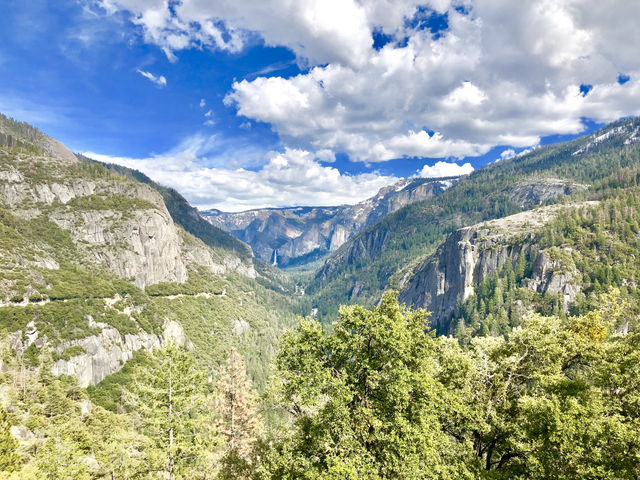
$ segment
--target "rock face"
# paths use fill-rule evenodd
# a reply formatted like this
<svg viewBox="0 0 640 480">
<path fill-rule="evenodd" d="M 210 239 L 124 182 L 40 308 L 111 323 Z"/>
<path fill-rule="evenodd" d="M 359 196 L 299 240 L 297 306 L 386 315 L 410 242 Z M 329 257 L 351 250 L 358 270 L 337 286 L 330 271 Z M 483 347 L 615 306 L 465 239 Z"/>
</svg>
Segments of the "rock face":
<svg viewBox="0 0 640 480">
<path fill-rule="evenodd" d="M 236 213 L 226 213 L 211 209 L 202 213 L 212 224 L 230 233 L 251 246 L 255 255 L 262 260 L 278 266 L 283 266 L 311 261 L 339 248 L 357 232 L 406 205 L 435 196 L 454 184 L 457 179 L 405 179 L 393 185 L 383 188 L 374 197 L 352 206 L 324 207 L 298 207 L 278 209 L 259 209 Z"/>
<path fill-rule="evenodd" d="M 509 197 L 517 204 L 521 207 L 539 205 L 547 201 L 555 199 L 562 196 L 570 195 L 578 191 L 586 190 L 588 186 L 565 180 L 553 178 L 543 178 L 541 179 L 529 180 L 518 183 L 509 190 Z"/>
<path fill-rule="evenodd" d="M 518 214 L 460 229 L 450 235 L 433 254 L 406 274 L 400 283 L 401 287 L 400 301 L 416 308 L 424 308 L 432 312 L 431 325 L 441 331 L 446 330 L 448 320 L 457 313 L 459 302 L 463 302 L 473 295 L 477 286 L 484 278 L 493 274 L 508 262 L 514 265 L 522 255 L 530 255 L 534 250 L 537 254 L 531 278 L 527 280 L 525 286 L 540 293 L 550 292 L 563 295 L 566 309 L 580 291 L 580 287 L 574 283 L 575 274 L 544 251 L 540 252 L 535 243 L 536 231 L 568 207 L 564 206 L 551 206 L 523 212 Z"/>
<path fill-rule="evenodd" d="M 116 329 L 106 327 L 99 334 L 68 342 L 64 342 L 60 349 L 61 350 L 74 346 L 81 346 L 86 352 L 66 360 L 60 359 L 55 362 L 52 367 L 52 373 L 57 376 L 64 374 L 75 376 L 81 387 L 97 384 L 109 375 L 120 370 L 128 360 L 130 360 L 135 352 L 143 348 L 150 350 L 162 344 L 162 338 L 156 335 L 145 333 L 121 335 Z"/>
<path fill-rule="evenodd" d="M 76 156 L 62 143 L 52 138 L 45 135 L 34 127 L 25 123 L 17 122 L 7 118 L 5 115 L 0 114 L 0 146 L 4 146 L 10 148 L 19 144 L 19 142 L 35 146 L 41 150 L 47 156 L 58 158 L 73 162 L 77 161 Z"/>
<path fill-rule="evenodd" d="M 160 282 L 171 282 L 184 283 L 187 279 L 187 269 L 181 257 L 182 240 L 160 195 L 147 185 L 124 182 L 114 179 L 95 180 L 83 178 L 73 178 L 49 181 L 43 180 L 35 182 L 27 177 L 14 166 L 10 165 L 5 168 L 0 165 L 0 203 L 16 209 L 18 214 L 22 205 L 34 206 L 36 210 L 48 207 L 56 207 L 48 215 L 50 220 L 64 230 L 68 230 L 74 243 L 85 252 L 89 259 L 125 279 L 133 279 L 134 283 L 141 288 Z M 100 208 L 73 203 L 78 199 L 107 200 L 114 197 L 134 199 L 133 206 L 120 209 Z M 61 161 L 43 157 L 40 162 L 47 167 L 65 166 Z M 142 206 L 136 207 L 135 200 Z"/>
<path fill-rule="evenodd" d="M 97 384 L 109 375 L 118 371 L 133 357 L 134 353 L 142 349 L 151 350 L 172 341 L 189 349 L 194 347 L 187 338 L 181 325 L 174 321 L 166 321 L 161 335 L 141 331 L 135 334 L 122 334 L 116 329 L 104 323 L 96 322 L 88 316 L 89 326 L 100 329 L 98 334 L 79 339 L 75 339 L 61 342 L 53 349 L 59 355 L 63 354 L 67 349 L 74 348 L 79 349 L 82 353 L 75 355 L 68 359 L 58 359 L 51 367 L 52 373 L 57 376 L 62 375 L 71 375 L 76 377 L 81 387 Z M 24 334 L 20 331 L 12 333 L 9 338 L 9 346 L 16 351 L 23 352 L 32 344 L 42 347 L 50 343 L 46 337 L 40 337 L 33 323 L 29 323 Z"/>
<path fill-rule="evenodd" d="M 104 210 L 52 215 L 51 220 L 62 228 L 71 232 L 71 237 L 77 245 L 82 245 L 95 260 L 120 277 L 131 280 L 141 288 L 161 282 L 185 283 L 187 279 L 187 270 L 181 256 L 182 241 L 167 211 L 154 209 L 133 211 L 126 215 L 119 211 Z"/>
</svg>

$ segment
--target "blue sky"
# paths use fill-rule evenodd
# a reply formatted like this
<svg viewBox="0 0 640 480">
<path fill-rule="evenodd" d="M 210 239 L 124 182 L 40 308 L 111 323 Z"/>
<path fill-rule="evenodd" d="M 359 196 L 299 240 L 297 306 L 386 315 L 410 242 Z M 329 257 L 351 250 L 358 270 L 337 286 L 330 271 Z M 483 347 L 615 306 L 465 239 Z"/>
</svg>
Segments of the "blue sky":
<svg viewBox="0 0 640 480">
<path fill-rule="evenodd" d="M 628 1 L 614 0 L 605 8 L 594 0 L 532 1 L 525 5 L 507 0 L 444 0 L 387 2 L 383 0 L 247 0 L 243 2 L 196 0 L 166 1 L 160 0 L 7 0 L 0 18 L 0 111 L 33 124 L 76 151 L 136 168 L 181 192 L 197 207 L 231 210 L 270 206 L 353 203 L 373 195 L 379 188 L 404 176 L 464 173 L 498 159 L 538 145 L 572 138 L 620 117 L 640 114 L 640 60 L 637 54 L 639 13 Z"/>
</svg>

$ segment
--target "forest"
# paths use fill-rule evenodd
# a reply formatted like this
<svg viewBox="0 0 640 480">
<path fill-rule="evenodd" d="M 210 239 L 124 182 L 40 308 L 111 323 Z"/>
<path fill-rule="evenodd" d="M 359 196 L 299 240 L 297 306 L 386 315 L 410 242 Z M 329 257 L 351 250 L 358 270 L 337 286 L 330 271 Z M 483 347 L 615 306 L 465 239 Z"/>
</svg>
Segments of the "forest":
<svg viewBox="0 0 640 480">
<path fill-rule="evenodd" d="M 170 344 L 146 354 L 132 367 L 131 378 L 110 410 L 91 403 L 72 377 L 54 378 L 49 371 L 50 355 L 41 354 L 39 369 L 25 370 L 8 351 L 3 358 L 12 367 L 3 374 L 3 383 L 12 385 L 12 408 L 0 410 L 0 478 L 9 479 L 406 479 L 515 478 L 528 479 L 637 478 L 640 474 L 640 335 L 620 332 L 617 327 L 631 315 L 632 307 L 615 287 L 599 293 L 595 308 L 570 316 L 529 314 L 506 336 L 477 336 L 466 343 L 425 329 L 429 313 L 400 306 L 394 291 L 386 293 L 378 307 L 346 306 L 340 309 L 340 320 L 329 329 L 314 319 L 304 319 L 282 338 L 268 387 L 261 396 L 252 389 L 242 357 L 232 348 L 219 372 L 203 369 L 189 350 Z"/>
</svg>

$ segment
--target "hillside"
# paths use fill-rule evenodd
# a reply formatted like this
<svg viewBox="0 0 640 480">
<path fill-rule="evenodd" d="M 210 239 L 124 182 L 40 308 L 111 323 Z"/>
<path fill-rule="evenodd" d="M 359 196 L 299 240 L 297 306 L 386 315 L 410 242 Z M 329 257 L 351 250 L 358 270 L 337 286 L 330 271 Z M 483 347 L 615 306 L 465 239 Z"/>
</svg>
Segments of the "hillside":
<svg viewBox="0 0 640 480">
<path fill-rule="evenodd" d="M 342 288 L 337 280 L 356 279 L 357 287 L 325 299 L 332 310 L 345 295 L 352 301 L 374 302 L 389 282 L 400 289 L 400 300 L 416 310 L 406 308 L 388 291 L 371 310 L 357 304 L 340 309 L 340 320 L 328 328 L 313 318 L 301 319 L 293 329 L 295 312 L 306 313 L 330 289 L 311 299 L 290 283 L 285 273 L 254 258 L 246 245 L 205 221 L 178 193 L 156 184 L 138 172 L 43 148 L 56 144 L 30 127 L 4 119 L 0 164 L 0 474 L 10 480 L 131 478 L 232 478 L 346 478 L 470 478 L 600 478 L 637 478 L 638 470 L 638 321 L 640 314 L 640 164 L 636 119 L 610 126 L 594 136 L 540 151 L 478 171 L 435 196 L 393 212 L 338 249 L 320 271 L 330 288 Z M 384 283 L 367 284 L 367 268 L 389 268 Z"/>
<path fill-rule="evenodd" d="M 199 361 L 215 369 L 231 344 L 251 358 L 248 368 L 257 386 L 263 387 L 280 330 L 294 319 L 298 299 L 286 294 L 291 286 L 277 271 L 254 260 L 246 246 L 208 224 L 176 193 L 149 182 L 141 183 L 133 172 L 109 168 L 72 154 L 58 143 L 25 124 L 19 124 L 3 117 L 0 129 L 5 140 L 0 148 L 0 330 L 5 344 L 26 363 L 37 366 L 41 352 L 52 350 L 55 359 L 52 372 L 77 376 L 81 386 L 94 385 L 119 370 L 141 350 L 164 344 L 171 339 L 192 347 Z M 98 385 L 98 393 L 107 406 L 118 390 Z"/>
<path fill-rule="evenodd" d="M 564 318 L 585 313 L 598 307 L 598 297 L 615 287 L 628 306 L 629 314 L 623 323 L 615 325 L 616 332 L 623 333 L 636 330 L 639 300 L 640 256 L 639 228 L 640 212 L 640 193 L 637 173 L 628 176 L 621 172 L 619 181 L 598 192 L 601 200 L 547 207 L 461 229 L 455 232 L 427 259 L 405 275 L 401 282 L 401 300 L 415 307 L 426 307 L 434 312 L 431 322 L 439 333 L 452 334 L 466 342 L 479 335 L 502 335 L 519 325 L 531 310 Z"/>
<path fill-rule="evenodd" d="M 385 216 L 407 205 L 439 195 L 456 183 L 458 179 L 437 179 L 413 178 L 402 180 L 395 184 L 383 188 L 374 196 L 358 204 L 333 207 L 302 207 L 259 209 L 235 213 L 230 213 L 213 210 L 202 212 L 203 216 L 213 224 L 249 244 L 257 257 L 264 261 L 282 267 L 306 264 L 319 259 L 336 250 L 357 232 L 373 224 Z"/>
<path fill-rule="evenodd" d="M 341 303 L 375 303 L 388 285 L 395 286 L 403 272 L 424 260 L 451 233 L 460 228 L 480 222 L 513 214 L 541 204 L 553 203 L 567 197 L 580 201 L 591 198 L 606 186 L 616 182 L 620 175 L 633 175 L 640 164 L 640 120 L 634 118 L 613 123 L 590 135 L 565 143 L 546 146 L 524 155 L 494 163 L 474 172 L 437 197 L 407 206 L 387 216 L 374 225 L 357 234 L 329 257 L 309 285 L 307 291 L 312 294 L 320 315 L 329 319 L 335 318 L 336 310 L 335 305 Z"/>
</svg>

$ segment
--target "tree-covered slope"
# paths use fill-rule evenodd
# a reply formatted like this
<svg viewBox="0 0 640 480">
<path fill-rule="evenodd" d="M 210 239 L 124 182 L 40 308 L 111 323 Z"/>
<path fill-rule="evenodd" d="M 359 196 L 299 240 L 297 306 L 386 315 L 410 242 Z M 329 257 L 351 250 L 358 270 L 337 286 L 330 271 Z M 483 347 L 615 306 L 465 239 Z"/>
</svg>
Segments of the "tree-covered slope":
<svg viewBox="0 0 640 480">
<path fill-rule="evenodd" d="M 298 310 L 298 298 L 289 294 L 290 285 L 282 274 L 255 261 L 246 246 L 208 224 L 177 193 L 138 181 L 130 171 L 125 174 L 97 163 L 54 152 L 48 153 L 30 138 L 48 138 L 31 127 L 4 118 L 0 130 L 7 137 L 22 139 L 0 145 L 0 340 L 27 365 L 36 366 L 43 349 L 53 349 L 53 373 L 75 375 L 82 386 L 96 384 L 116 372 L 140 351 L 160 345 L 171 339 L 193 347 L 197 359 L 214 370 L 222 360 L 225 351 L 231 344 L 250 357 L 249 371 L 258 386 L 263 386 L 268 374 L 269 362 L 282 328 L 293 320 Z M 161 192 L 170 200 L 170 213 Z M 173 219 L 182 218 L 184 227 Z"/>
<path fill-rule="evenodd" d="M 422 260 L 450 233 L 459 228 L 479 222 L 516 213 L 542 203 L 552 203 L 567 195 L 580 199 L 586 199 L 598 185 L 604 182 L 614 181 L 620 171 L 640 165 L 640 120 L 634 118 L 614 123 L 592 134 L 567 143 L 545 146 L 525 155 L 495 163 L 474 172 L 437 197 L 402 208 L 354 237 L 331 256 L 319 270 L 307 291 L 313 294 L 320 315 L 335 318 L 337 304 L 347 302 L 374 304 L 398 271 Z"/>
</svg>

